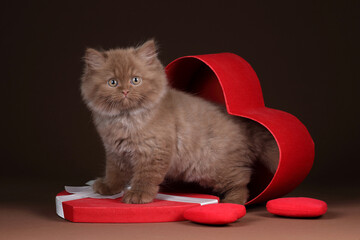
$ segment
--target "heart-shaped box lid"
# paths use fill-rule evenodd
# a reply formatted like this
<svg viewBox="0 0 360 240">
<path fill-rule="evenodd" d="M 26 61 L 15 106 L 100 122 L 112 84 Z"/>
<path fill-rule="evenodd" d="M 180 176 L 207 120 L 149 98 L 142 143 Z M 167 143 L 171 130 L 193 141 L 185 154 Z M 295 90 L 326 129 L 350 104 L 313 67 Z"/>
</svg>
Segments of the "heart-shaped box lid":
<svg viewBox="0 0 360 240">
<path fill-rule="evenodd" d="M 274 137 L 278 145 L 280 156 L 278 168 L 274 176 L 260 166 L 256 171 L 249 186 L 250 190 L 250 198 L 247 204 L 251 204 L 265 201 L 282 196 L 288 193 L 301 183 L 309 172 L 313 164 L 314 156 L 314 143 L 309 133 L 306 128 L 297 118 L 290 114 L 279 110 L 269 108 L 265 106 L 260 83 L 256 74 L 248 62 L 236 54 L 228 53 L 220 53 L 218 54 L 213 54 L 181 57 L 175 60 L 166 67 L 166 72 L 171 86 L 178 89 L 195 94 L 211 101 L 225 104 L 229 114 L 247 118 L 255 121 L 267 128 Z"/>
</svg>

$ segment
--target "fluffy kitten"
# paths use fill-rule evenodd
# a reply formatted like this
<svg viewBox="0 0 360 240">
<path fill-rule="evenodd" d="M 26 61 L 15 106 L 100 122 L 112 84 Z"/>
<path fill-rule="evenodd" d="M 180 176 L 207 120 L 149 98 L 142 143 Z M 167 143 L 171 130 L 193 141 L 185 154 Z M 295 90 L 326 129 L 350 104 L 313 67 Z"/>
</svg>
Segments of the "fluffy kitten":
<svg viewBox="0 0 360 240">
<path fill-rule="evenodd" d="M 151 40 L 136 48 L 116 49 L 100 52 L 93 49 L 87 49 L 85 57 L 86 64 L 81 84 L 81 90 L 84 101 L 92 112 L 95 125 L 102 139 L 106 152 L 106 171 L 105 176 L 96 180 L 93 187 L 96 192 L 106 195 L 118 193 L 128 185 L 132 188 L 124 192 L 123 203 L 147 203 L 152 201 L 164 179 L 173 179 L 188 182 L 196 182 L 205 187 L 210 187 L 216 192 L 225 196 L 222 202 L 245 203 L 249 195 L 247 187 L 252 171 L 252 164 L 257 159 L 263 160 L 275 172 L 278 160 L 278 150 L 274 139 L 266 129 L 253 121 L 228 115 L 224 108 L 213 104 L 202 99 L 169 87 L 164 69 L 157 56 L 155 41 Z"/>
</svg>

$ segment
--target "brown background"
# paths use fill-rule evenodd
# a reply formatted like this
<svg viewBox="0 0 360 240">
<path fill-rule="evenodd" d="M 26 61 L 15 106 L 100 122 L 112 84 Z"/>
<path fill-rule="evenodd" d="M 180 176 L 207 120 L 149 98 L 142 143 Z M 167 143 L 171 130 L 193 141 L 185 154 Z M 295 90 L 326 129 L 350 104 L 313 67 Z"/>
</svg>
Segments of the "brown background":
<svg viewBox="0 0 360 240">
<path fill-rule="evenodd" d="M 11 1 L 1 4 L 1 65 L 1 169 L 1 201 L 21 201 L 25 199 L 52 201 L 55 194 L 66 184 L 81 184 L 102 174 L 104 162 L 104 153 L 101 142 L 92 124 L 90 114 L 82 102 L 79 89 L 79 81 L 83 65 L 81 59 L 86 47 L 105 48 L 130 46 L 154 37 L 158 40 L 161 50 L 160 57 L 165 65 L 179 56 L 223 52 L 233 52 L 248 60 L 259 76 L 267 106 L 286 111 L 296 116 L 306 125 L 316 144 L 316 156 L 313 169 L 296 193 L 314 196 L 323 196 L 327 199 L 353 196 L 359 187 L 359 99 L 359 1 L 196 1 Z"/>
</svg>

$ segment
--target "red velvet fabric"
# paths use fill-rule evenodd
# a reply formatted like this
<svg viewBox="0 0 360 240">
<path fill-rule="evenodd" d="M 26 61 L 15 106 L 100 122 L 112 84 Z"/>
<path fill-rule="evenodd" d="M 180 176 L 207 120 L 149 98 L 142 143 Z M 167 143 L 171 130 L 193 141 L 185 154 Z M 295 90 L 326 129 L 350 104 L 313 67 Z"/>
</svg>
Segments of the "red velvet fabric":
<svg viewBox="0 0 360 240">
<path fill-rule="evenodd" d="M 324 201 L 311 198 L 301 197 L 290 197 L 288 198 L 280 198 L 268 201 L 266 205 L 267 210 L 271 213 L 276 215 L 288 217 L 306 218 L 313 217 L 318 217 L 326 213 L 327 209 L 327 205 Z"/>
<path fill-rule="evenodd" d="M 243 205 L 227 203 L 220 203 L 218 204 L 213 204 L 195 207 L 187 209 L 184 213 L 184 218 L 191 221 L 199 223 L 217 225 L 222 225 L 234 222 L 246 214 L 246 210 Z"/>
</svg>

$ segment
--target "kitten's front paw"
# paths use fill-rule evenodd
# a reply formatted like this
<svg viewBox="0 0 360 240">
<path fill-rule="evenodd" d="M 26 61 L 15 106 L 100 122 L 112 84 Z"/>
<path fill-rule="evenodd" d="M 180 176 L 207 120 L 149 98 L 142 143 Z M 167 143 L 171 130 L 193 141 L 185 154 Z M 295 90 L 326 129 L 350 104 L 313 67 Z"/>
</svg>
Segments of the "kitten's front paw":
<svg viewBox="0 0 360 240">
<path fill-rule="evenodd" d="M 104 182 L 104 178 L 97 178 L 92 186 L 94 191 L 94 192 L 98 193 L 102 195 L 113 195 L 120 192 L 122 191 L 120 189 L 116 189 L 112 188 L 109 186 Z"/>
<path fill-rule="evenodd" d="M 157 191 L 155 193 L 151 193 L 146 191 L 141 191 L 131 190 L 131 189 L 126 192 L 125 193 L 122 199 L 122 202 L 130 204 L 143 204 L 152 202 L 156 195 Z"/>
</svg>

